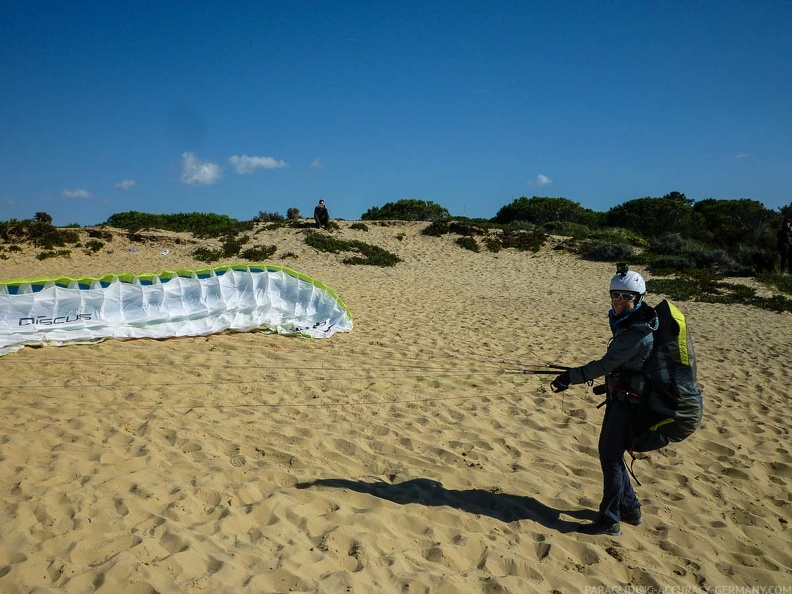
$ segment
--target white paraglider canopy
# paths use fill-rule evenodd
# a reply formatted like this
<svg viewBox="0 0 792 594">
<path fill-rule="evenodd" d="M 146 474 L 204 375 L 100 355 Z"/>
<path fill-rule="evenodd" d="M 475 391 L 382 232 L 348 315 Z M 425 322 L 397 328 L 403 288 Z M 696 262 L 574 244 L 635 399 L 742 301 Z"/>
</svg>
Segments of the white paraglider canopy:
<svg viewBox="0 0 792 594">
<path fill-rule="evenodd" d="M 122 274 L 80 278 L 60 277 L 0 281 L 0 356 L 18 350 L 27 345 L 63 345 L 98 341 L 107 339 L 158 338 L 205 335 L 228 330 L 242 332 L 258 329 L 284 334 L 294 334 L 323 338 L 352 330 L 353 318 L 343 301 L 330 289 L 318 281 L 284 267 L 252 264 L 136 275 Z"/>
</svg>

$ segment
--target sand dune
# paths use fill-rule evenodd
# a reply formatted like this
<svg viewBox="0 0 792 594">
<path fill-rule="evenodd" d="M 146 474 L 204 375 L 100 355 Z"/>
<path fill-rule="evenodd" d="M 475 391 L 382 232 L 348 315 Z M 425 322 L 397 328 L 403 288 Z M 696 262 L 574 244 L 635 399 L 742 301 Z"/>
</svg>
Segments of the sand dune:
<svg viewBox="0 0 792 594">
<path fill-rule="evenodd" d="M 590 537 L 574 533 L 576 523 L 593 518 L 601 489 L 597 447 L 601 399 L 584 386 L 552 395 L 548 379 L 518 373 L 529 364 L 581 364 L 602 354 L 608 341 L 606 288 L 612 265 L 582 261 L 548 247 L 536 254 L 472 252 L 454 246 L 452 239 L 421 236 L 421 222 L 354 230 L 342 221 L 340 236 L 379 245 L 404 259 L 393 269 L 343 265 L 339 255 L 314 252 L 295 229 L 261 232 L 254 241 L 279 246 L 273 261 L 321 280 L 341 296 L 355 316 L 355 330 L 323 341 L 251 333 L 165 340 L 112 341 L 86 346 L 27 348 L 0 359 L 4 382 L 0 420 L 0 592 L 449 592 L 594 592 L 596 587 L 676 587 L 709 592 L 724 586 L 792 587 L 792 461 L 789 400 L 792 317 L 741 306 L 678 302 L 692 323 L 706 405 L 704 424 L 690 439 L 635 462 L 646 521 L 639 527 L 624 526 L 620 538 Z M 39 261 L 33 252 L 13 253 L 0 262 L 0 278 L 156 271 L 196 267 L 189 236 L 165 234 L 140 245 L 117 237 L 101 252 Z"/>
</svg>

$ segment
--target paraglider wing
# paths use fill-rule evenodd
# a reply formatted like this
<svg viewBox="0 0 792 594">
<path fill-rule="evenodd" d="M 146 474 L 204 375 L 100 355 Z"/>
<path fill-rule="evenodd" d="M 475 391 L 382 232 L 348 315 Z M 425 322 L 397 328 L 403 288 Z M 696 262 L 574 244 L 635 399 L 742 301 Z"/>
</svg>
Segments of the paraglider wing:
<svg viewBox="0 0 792 594">
<path fill-rule="evenodd" d="M 265 265 L 231 265 L 205 269 L 168 271 L 155 274 L 124 274 L 82 278 L 57 277 L 0 281 L 0 356 L 18 350 L 27 345 L 62 345 L 97 341 L 112 338 L 158 338 L 205 335 L 229 330 L 242 332 L 260 329 L 283 334 L 296 334 L 319 338 L 329 337 L 336 332 L 349 332 L 353 327 L 352 315 L 339 297 L 322 283 L 284 267 Z"/>
</svg>

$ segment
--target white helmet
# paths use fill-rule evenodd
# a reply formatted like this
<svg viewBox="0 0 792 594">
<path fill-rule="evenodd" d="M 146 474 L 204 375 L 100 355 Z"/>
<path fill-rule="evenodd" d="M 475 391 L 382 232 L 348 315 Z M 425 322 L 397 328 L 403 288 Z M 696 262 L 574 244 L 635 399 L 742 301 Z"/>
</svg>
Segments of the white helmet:
<svg viewBox="0 0 792 594">
<path fill-rule="evenodd" d="M 610 283 L 610 291 L 628 291 L 636 293 L 640 296 L 644 295 L 646 291 L 646 285 L 644 280 L 641 275 L 633 271 L 619 272 L 613 277 Z"/>
</svg>

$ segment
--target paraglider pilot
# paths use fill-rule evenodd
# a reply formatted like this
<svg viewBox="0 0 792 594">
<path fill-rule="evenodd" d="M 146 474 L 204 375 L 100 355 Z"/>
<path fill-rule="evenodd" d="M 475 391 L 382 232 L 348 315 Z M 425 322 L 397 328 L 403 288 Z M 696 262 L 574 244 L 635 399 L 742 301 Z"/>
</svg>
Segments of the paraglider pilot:
<svg viewBox="0 0 792 594">
<path fill-rule="evenodd" d="M 317 205 L 314 210 L 314 217 L 317 227 L 321 228 L 328 229 L 329 223 L 329 214 L 327 208 L 323 199 L 320 199 Z"/>
<path fill-rule="evenodd" d="M 631 385 L 649 357 L 653 346 L 653 332 L 658 326 L 658 318 L 654 309 L 645 303 L 646 285 L 640 274 L 629 270 L 626 264 L 619 264 L 609 286 L 611 306 L 609 320 L 613 337 L 603 357 L 580 367 L 571 368 L 558 376 L 551 384 L 553 392 L 562 392 L 572 384 L 582 384 L 605 375 L 608 397 L 598 445 L 599 457 L 603 475 L 603 493 L 598 516 L 594 522 L 579 526 L 579 532 L 592 535 L 601 534 L 616 536 L 621 534 L 620 522 L 638 526 L 643 520 L 640 504 L 632 485 L 624 459 L 630 437 L 631 417 L 639 405 L 639 399 L 632 396 Z"/>
</svg>

